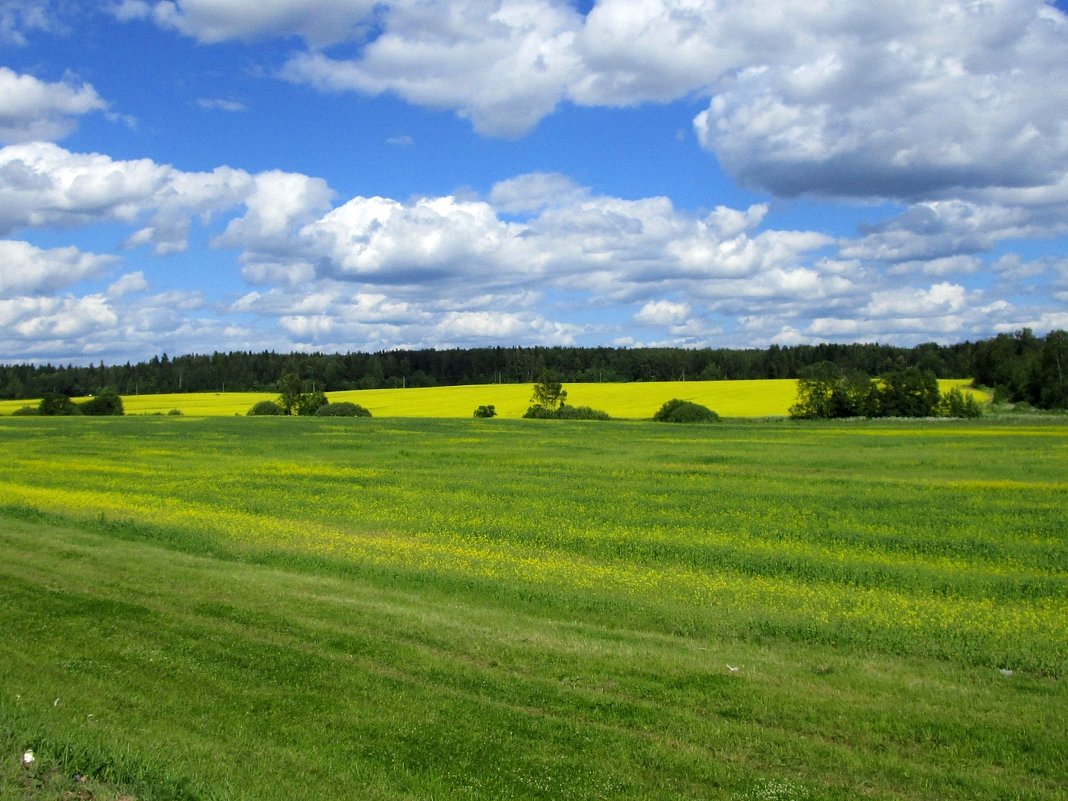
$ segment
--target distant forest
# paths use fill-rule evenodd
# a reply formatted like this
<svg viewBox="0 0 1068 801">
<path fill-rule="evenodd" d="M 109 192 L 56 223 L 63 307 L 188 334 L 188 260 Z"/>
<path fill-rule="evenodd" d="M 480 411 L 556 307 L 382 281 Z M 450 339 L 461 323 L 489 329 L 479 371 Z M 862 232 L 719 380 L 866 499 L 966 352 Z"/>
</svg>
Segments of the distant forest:
<svg viewBox="0 0 1068 801">
<path fill-rule="evenodd" d="M 532 383 L 548 369 L 564 382 L 615 382 L 797 378 L 816 365 L 831 362 L 847 374 L 881 375 L 913 366 L 942 378 L 973 378 L 977 384 L 993 388 L 1001 401 L 1025 401 L 1046 408 L 1068 408 L 1068 333 L 1057 330 L 1041 338 L 1026 329 L 980 341 L 946 345 L 928 343 L 909 348 L 878 344 L 826 344 L 746 349 L 619 348 L 599 347 L 502 347 L 434 350 L 399 350 L 348 354 L 245 352 L 160 356 L 136 364 L 69 366 L 15 364 L 0 366 L 0 399 L 32 399 L 50 392 L 83 397 L 109 388 L 123 395 L 234 391 L 274 391 L 284 373 L 296 373 L 309 389 L 325 391 L 496 383 Z"/>
</svg>

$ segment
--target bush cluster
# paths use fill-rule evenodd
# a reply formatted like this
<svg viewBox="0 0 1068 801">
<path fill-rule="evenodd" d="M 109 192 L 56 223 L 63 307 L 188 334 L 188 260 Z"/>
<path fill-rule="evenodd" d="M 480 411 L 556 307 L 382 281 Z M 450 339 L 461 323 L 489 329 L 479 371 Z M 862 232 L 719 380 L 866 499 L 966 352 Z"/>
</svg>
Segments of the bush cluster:
<svg viewBox="0 0 1068 801">
<path fill-rule="evenodd" d="M 280 416 L 284 414 L 282 407 L 274 401 L 269 400 L 265 400 L 256 403 L 247 413 L 247 416 Z"/>
<path fill-rule="evenodd" d="M 484 418 L 486 419 L 495 417 L 497 413 L 494 405 L 480 405 L 474 411 L 473 416 L 477 418 Z"/>
<path fill-rule="evenodd" d="M 534 405 L 528 408 L 523 417 L 527 419 L 557 419 L 580 420 L 611 420 L 607 412 L 584 406 L 572 406 L 564 404 L 555 409 L 549 409 L 543 406 Z"/>
<path fill-rule="evenodd" d="M 716 412 L 703 405 L 679 399 L 672 399 L 663 404 L 659 410 L 655 413 L 653 419 L 659 422 L 694 423 L 719 421 L 720 417 Z"/>
<path fill-rule="evenodd" d="M 932 372 L 913 367 L 889 372 L 876 379 L 863 375 L 844 375 L 835 364 L 826 363 L 812 367 L 799 379 L 797 401 L 790 409 L 790 417 L 805 419 L 827 419 L 857 417 L 981 417 L 981 408 L 974 398 L 954 388 L 944 398 L 939 391 L 937 379 Z"/>
<path fill-rule="evenodd" d="M 104 389 L 80 404 L 74 402 L 67 396 L 61 393 L 51 392 L 45 393 L 36 410 L 36 414 L 43 416 L 71 416 L 80 415 L 101 416 L 124 415 L 124 409 L 121 397 L 111 389 Z M 18 414 L 28 414 L 33 413 L 25 410 L 33 407 L 24 407 Z"/>
<path fill-rule="evenodd" d="M 344 402 L 328 403 L 321 406 L 315 411 L 315 416 L 324 417 L 372 417 L 371 412 L 364 407 L 355 403 L 342 401 Z"/>
</svg>

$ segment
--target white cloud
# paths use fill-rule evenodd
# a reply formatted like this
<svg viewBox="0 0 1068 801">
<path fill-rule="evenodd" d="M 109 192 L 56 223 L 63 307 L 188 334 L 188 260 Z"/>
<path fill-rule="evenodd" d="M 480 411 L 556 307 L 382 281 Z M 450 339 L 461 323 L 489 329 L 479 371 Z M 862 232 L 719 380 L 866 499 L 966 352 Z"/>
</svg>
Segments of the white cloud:
<svg viewBox="0 0 1068 801">
<path fill-rule="evenodd" d="M 1068 220 L 1051 218 L 1049 224 L 1043 223 L 1029 209 L 963 200 L 944 200 L 915 203 L 898 216 L 880 225 L 867 227 L 861 238 L 843 245 L 840 253 L 845 257 L 879 261 L 891 264 L 925 262 L 933 265 L 942 260 L 990 251 L 1000 242 L 1014 239 L 1055 235 L 1068 230 Z"/>
<path fill-rule="evenodd" d="M 22 241 L 0 240 L 0 298 L 22 295 L 48 294 L 84 279 L 97 276 L 119 260 L 114 256 L 86 253 L 74 247 L 68 247 L 44 250 Z"/>
<path fill-rule="evenodd" d="M 77 117 L 96 111 L 104 111 L 108 106 L 90 84 L 78 84 L 71 78 L 55 83 L 44 82 L 31 75 L 19 74 L 8 68 L 0 66 L 0 142 L 9 143 L 62 139 L 75 128 Z"/>
<path fill-rule="evenodd" d="M 0 6 L 0 44 L 19 46 L 27 44 L 26 34 L 33 31 L 52 31 L 60 27 L 50 0 L 5 0 Z"/>
<path fill-rule="evenodd" d="M 1064 15 L 1043 0 L 940 0 L 816 3 L 805 0 L 772 0 L 759 4 L 705 0 L 598 0 L 585 18 L 562 0 L 464 0 L 431 4 L 404 1 L 382 6 L 363 0 L 176 0 L 172 2 L 123 1 L 120 16 L 149 18 L 204 41 L 301 36 L 311 48 L 293 55 L 282 74 L 324 90 L 396 95 L 418 105 L 451 110 L 471 120 L 477 130 L 491 135 L 521 136 L 564 101 L 590 106 L 621 106 L 705 96 L 709 107 L 694 120 L 698 137 L 736 177 L 781 195 L 801 194 L 928 199 L 955 193 L 1042 190 L 1064 183 L 1068 156 L 1068 130 L 1062 110 L 1068 106 L 1068 24 Z M 326 53 L 322 48 L 345 40 L 350 46 L 344 55 Z"/>
<path fill-rule="evenodd" d="M 773 5 L 790 13 L 779 45 L 761 55 L 750 40 L 744 62 L 714 87 L 712 102 L 694 123 L 700 139 L 741 180 L 787 195 L 803 193 L 913 198 L 996 187 L 1045 186 L 1063 174 L 1068 148 L 1068 132 L 1062 110 L 1068 103 L 1068 64 L 1063 57 L 1068 40 L 1063 18 L 1039 0 L 977 3 L 926 0 L 918 3 L 841 3 L 830 7 L 788 2 Z"/>
<path fill-rule="evenodd" d="M 0 331 L 4 332 L 4 339 L 14 342 L 25 341 L 37 346 L 58 341 L 70 343 L 80 338 L 87 338 L 117 325 L 118 317 L 104 296 L 92 295 L 80 298 L 19 297 L 8 299 L 0 299 Z"/>
<path fill-rule="evenodd" d="M 290 239 L 294 229 L 328 207 L 331 192 L 323 180 L 276 170 L 255 175 L 225 166 L 206 172 L 186 172 L 145 159 L 119 161 L 102 154 L 75 154 L 53 144 L 36 142 L 0 148 L 0 233 L 25 227 L 78 226 L 112 220 L 131 225 L 145 223 L 127 238 L 127 248 L 151 244 L 159 255 L 185 251 L 192 219 L 208 220 L 216 215 L 245 205 L 245 215 L 231 222 L 216 244 L 227 247 L 280 246 Z"/>
<path fill-rule="evenodd" d="M 881 291 L 873 293 L 870 301 L 862 312 L 871 317 L 879 317 L 910 318 L 926 316 L 938 316 L 960 312 L 967 306 L 967 291 L 961 285 L 943 282 L 932 286 L 926 290 L 909 288 Z"/>
<path fill-rule="evenodd" d="M 295 173 L 268 171 L 252 177 L 241 199 L 247 209 L 245 215 L 229 223 L 225 231 L 213 244 L 220 247 L 245 247 L 252 251 L 270 251 L 287 250 L 297 228 L 311 220 L 329 207 L 333 192 L 324 180 Z"/>
<path fill-rule="evenodd" d="M 201 98 L 196 102 L 199 107 L 210 110 L 217 110 L 234 113 L 246 111 L 247 107 L 243 102 L 218 98 Z"/>
<path fill-rule="evenodd" d="M 490 195 L 490 201 L 497 210 L 507 213 L 523 213 L 540 211 L 546 208 L 572 205 L 576 201 L 584 198 L 589 193 L 566 176 L 554 173 L 530 173 L 499 182 L 493 186 Z"/>
<path fill-rule="evenodd" d="M 522 340 L 543 343 L 547 345 L 574 345 L 576 335 L 581 332 L 581 327 L 565 323 L 550 321 L 538 315 L 496 311 L 464 312 L 450 311 L 445 314 L 434 330 L 435 340 L 447 343 L 469 342 L 475 340 L 498 342 Z"/>
<path fill-rule="evenodd" d="M 142 292 L 149 288 L 149 284 L 142 271 L 135 271 L 137 272 L 127 273 L 108 286 L 106 293 L 107 297 L 114 299 L 130 294 Z"/>
<path fill-rule="evenodd" d="M 647 302 L 634 317 L 636 322 L 649 325 L 678 325 L 687 319 L 691 312 L 690 304 L 683 303 L 677 303 L 665 300 Z"/>
<path fill-rule="evenodd" d="M 162 27 L 171 28 L 205 43 L 215 43 L 233 39 L 249 41 L 273 37 L 300 36 L 317 45 L 325 45 L 351 38 L 362 38 L 367 24 L 373 16 L 377 4 L 372 0 L 166 0 L 159 2 L 144 0 L 121 0 L 112 11 L 121 20 L 150 19 Z"/>
<path fill-rule="evenodd" d="M 366 45 L 359 60 L 339 60 L 318 52 L 302 53 L 291 60 L 282 74 L 291 81 L 307 83 L 327 91 L 355 91 L 369 94 L 394 93 L 418 105 L 459 111 L 481 133 L 502 136 L 521 136 L 554 110 L 580 68 L 573 42 L 581 17 L 566 4 L 541 0 L 469 0 L 465 2 L 395 4 L 382 16 L 383 32 Z"/>
<path fill-rule="evenodd" d="M 508 264 L 509 252 L 515 250 L 515 226 L 501 222 L 489 204 L 446 197 L 420 199 L 407 205 L 391 199 L 358 197 L 331 211 L 321 219 L 305 227 L 302 233 L 329 262 L 335 275 L 372 283 L 403 284 L 419 281 L 441 281 L 463 273 L 467 275 L 484 274 Z"/>
</svg>

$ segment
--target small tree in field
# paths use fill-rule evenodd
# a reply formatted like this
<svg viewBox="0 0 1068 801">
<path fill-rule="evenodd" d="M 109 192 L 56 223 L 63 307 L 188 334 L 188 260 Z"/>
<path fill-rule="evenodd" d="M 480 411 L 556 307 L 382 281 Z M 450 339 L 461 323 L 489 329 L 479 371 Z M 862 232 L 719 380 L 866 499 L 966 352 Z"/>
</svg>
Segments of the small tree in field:
<svg viewBox="0 0 1068 801">
<path fill-rule="evenodd" d="M 497 413 L 494 405 L 480 405 L 475 410 L 473 416 L 477 418 L 491 418 L 495 417 Z"/>
<path fill-rule="evenodd" d="M 547 369 L 539 378 L 538 382 L 534 386 L 531 402 L 534 407 L 538 407 L 552 413 L 559 411 L 566 401 L 567 394 L 557 376 Z"/>
<path fill-rule="evenodd" d="M 982 410 L 977 400 L 970 394 L 966 394 L 956 387 L 941 397 L 937 409 L 939 416 L 955 418 L 977 418 L 982 416 Z"/>
<path fill-rule="evenodd" d="M 277 402 L 285 415 L 291 415 L 295 413 L 303 390 L 303 385 L 299 376 L 295 373 L 290 372 L 283 375 L 278 382 L 279 398 Z"/>
</svg>

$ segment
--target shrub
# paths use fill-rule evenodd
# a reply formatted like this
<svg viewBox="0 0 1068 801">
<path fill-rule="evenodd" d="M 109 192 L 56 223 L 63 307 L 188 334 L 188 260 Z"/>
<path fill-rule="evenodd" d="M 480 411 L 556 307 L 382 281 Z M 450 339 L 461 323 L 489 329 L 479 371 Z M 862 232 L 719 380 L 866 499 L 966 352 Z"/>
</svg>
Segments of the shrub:
<svg viewBox="0 0 1068 801">
<path fill-rule="evenodd" d="M 50 392 L 46 392 L 43 397 L 38 407 L 38 414 L 44 416 L 61 416 L 80 415 L 82 411 L 71 399 L 62 393 Z"/>
<path fill-rule="evenodd" d="M 982 410 L 977 400 L 970 394 L 965 394 L 958 388 L 954 387 L 941 398 L 938 404 L 938 414 L 943 417 L 958 418 L 977 418 L 982 416 Z"/>
<path fill-rule="evenodd" d="M 168 411 L 167 414 L 169 416 L 182 416 L 183 412 L 179 409 L 175 408 Z"/>
<path fill-rule="evenodd" d="M 564 404 L 557 410 L 556 417 L 560 419 L 581 420 L 610 420 L 611 418 L 607 412 L 584 406 L 572 406 Z"/>
<path fill-rule="evenodd" d="M 705 422 L 714 422 L 720 419 L 717 413 L 705 406 L 689 401 L 678 399 L 672 399 L 663 404 L 659 410 L 655 413 L 653 419 L 660 422 L 690 423 Z"/>
<path fill-rule="evenodd" d="M 294 409 L 294 413 L 301 416 L 306 416 L 315 415 L 319 409 L 326 406 L 329 402 L 325 394 L 321 391 L 314 391 L 312 392 L 302 393 L 298 395 Z"/>
<path fill-rule="evenodd" d="M 285 414 L 282 408 L 276 401 L 267 400 L 256 403 L 247 413 L 248 416 L 276 416 Z"/>
<path fill-rule="evenodd" d="M 371 412 L 361 405 L 352 402 L 342 401 L 344 402 L 328 403 L 318 407 L 315 412 L 315 416 L 328 417 L 332 416 L 345 417 L 372 417 Z"/>
<path fill-rule="evenodd" d="M 473 416 L 476 418 L 491 418 L 495 417 L 497 413 L 494 405 L 480 405 L 475 410 Z"/>
<path fill-rule="evenodd" d="M 11 414 L 14 416 L 37 416 L 39 412 L 37 407 L 29 406 L 23 406 L 16 410 Z"/>
<path fill-rule="evenodd" d="M 102 416 L 124 415 L 123 403 L 121 397 L 112 390 L 102 390 L 96 395 L 80 404 L 81 412 L 86 415 Z"/>
<path fill-rule="evenodd" d="M 582 420 L 611 420 L 610 416 L 606 412 L 588 407 L 578 407 L 565 404 L 554 410 L 538 405 L 531 406 L 523 416 L 526 419 L 559 419 Z"/>
</svg>

